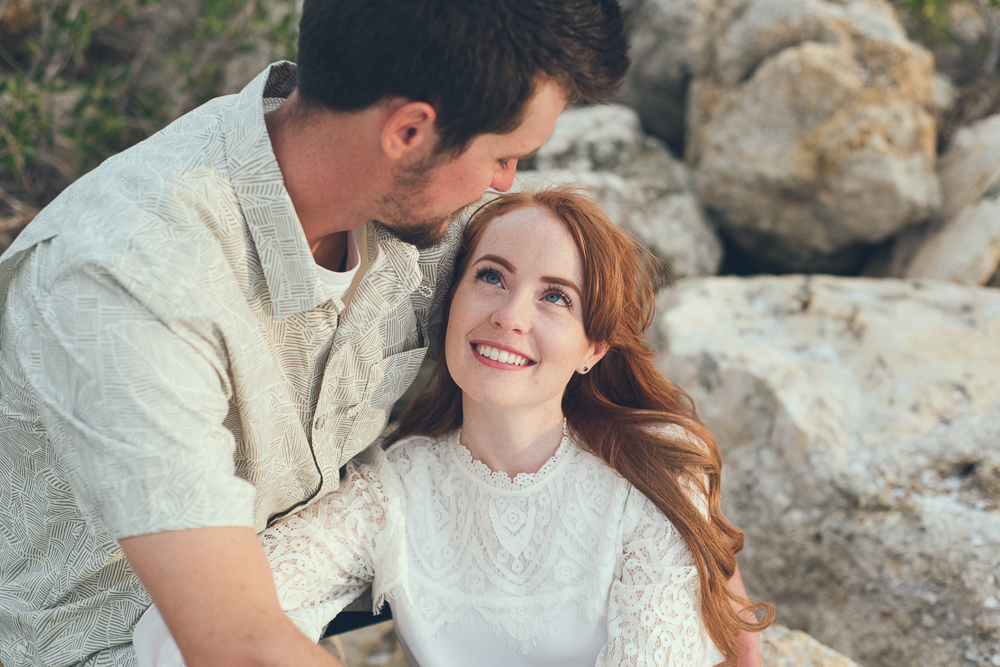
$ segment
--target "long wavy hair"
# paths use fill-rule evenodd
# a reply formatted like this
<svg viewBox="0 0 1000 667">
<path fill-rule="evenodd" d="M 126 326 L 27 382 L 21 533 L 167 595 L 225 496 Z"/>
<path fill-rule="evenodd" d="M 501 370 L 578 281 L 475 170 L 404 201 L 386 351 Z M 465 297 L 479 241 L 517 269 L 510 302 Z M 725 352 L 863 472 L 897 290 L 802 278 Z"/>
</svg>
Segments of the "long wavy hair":
<svg viewBox="0 0 1000 667">
<path fill-rule="evenodd" d="M 736 569 L 736 554 L 743 548 L 743 534 L 723 516 L 720 505 L 721 454 L 712 436 L 698 418 L 691 398 L 654 368 L 656 353 L 645 344 L 644 335 L 654 319 L 655 290 L 642 258 L 649 253 L 618 229 L 586 195 L 572 188 L 556 187 L 536 192 L 502 194 L 476 211 L 465 229 L 456 262 L 456 278 L 444 305 L 446 327 L 455 286 L 461 281 L 489 222 L 517 208 L 536 207 L 548 209 L 565 223 L 581 254 L 585 279 L 582 297 L 584 330 L 590 342 L 607 342 L 609 350 L 588 374 L 574 374 L 563 394 L 562 411 L 578 442 L 613 468 L 657 506 L 681 534 L 693 555 L 701 582 L 701 612 L 708 631 L 729 667 L 738 661 L 736 638 L 739 630 L 758 632 L 774 622 L 774 608 L 766 602 L 755 603 L 735 595 L 727 585 Z M 462 425 L 461 391 L 448 372 L 442 333 L 437 367 L 429 385 L 404 411 L 390 442 L 411 435 L 442 436 Z M 691 484 L 698 486 L 707 500 L 707 520 L 687 495 L 684 486 Z M 747 611 L 764 610 L 764 619 L 755 623 L 743 619 L 732 603 Z M 680 426 L 687 437 L 676 429 L 662 429 L 669 424 Z"/>
</svg>

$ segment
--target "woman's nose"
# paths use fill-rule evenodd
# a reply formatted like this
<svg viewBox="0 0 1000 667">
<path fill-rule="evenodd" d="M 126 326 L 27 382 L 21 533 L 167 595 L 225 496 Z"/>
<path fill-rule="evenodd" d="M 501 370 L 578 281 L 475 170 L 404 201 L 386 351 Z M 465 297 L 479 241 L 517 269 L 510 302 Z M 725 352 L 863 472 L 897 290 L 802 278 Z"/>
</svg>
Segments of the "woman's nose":
<svg viewBox="0 0 1000 667">
<path fill-rule="evenodd" d="M 494 326 L 510 331 L 524 333 L 530 328 L 530 298 L 512 295 L 501 303 L 494 312 L 492 318 Z"/>
</svg>

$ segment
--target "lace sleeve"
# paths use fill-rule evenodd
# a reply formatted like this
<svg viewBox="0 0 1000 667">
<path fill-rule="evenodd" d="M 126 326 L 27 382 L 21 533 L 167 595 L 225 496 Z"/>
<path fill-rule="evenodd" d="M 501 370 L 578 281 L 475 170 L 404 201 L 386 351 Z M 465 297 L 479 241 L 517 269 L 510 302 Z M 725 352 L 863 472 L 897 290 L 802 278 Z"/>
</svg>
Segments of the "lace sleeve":
<svg viewBox="0 0 1000 667">
<path fill-rule="evenodd" d="M 385 489 L 386 466 L 348 465 L 346 476 L 339 489 L 298 513 L 282 520 L 264 531 L 259 537 L 272 569 L 281 606 L 306 635 L 317 641 L 328 622 L 367 587 L 374 577 L 374 564 L 380 546 L 400 516 L 396 498 L 390 501 Z M 384 458 L 384 454 L 380 451 L 374 456 Z"/>
<path fill-rule="evenodd" d="M 620 579 L 614 582 L 611 588 L 607 619 L 608 642 L 598 657 L 597 667 L 701 667 L 714 664 L 713 658 L 717 653 L 700 620 L 699 607 L 700 584 L 696 567 L 686 544 L 674 527 L 658 509 L 634 488 L 626 505 L 626 521 L 635 525 L 634 530 L 626 530 L 625 548 Z"/>
</svg>

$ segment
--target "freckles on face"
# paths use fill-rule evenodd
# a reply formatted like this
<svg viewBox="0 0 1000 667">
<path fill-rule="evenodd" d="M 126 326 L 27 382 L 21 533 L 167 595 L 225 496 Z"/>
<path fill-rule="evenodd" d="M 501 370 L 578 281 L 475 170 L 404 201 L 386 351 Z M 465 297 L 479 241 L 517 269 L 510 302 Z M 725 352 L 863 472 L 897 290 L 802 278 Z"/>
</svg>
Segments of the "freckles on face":
<svg viewBox="0 0 1000 667">
<path fill-rule="evenodd" d="M 583 272 L 581 256 L 564 222 L 542 207 L 522 207 L 490 221 L 454 291 L 445 343 L 446 360 L 450 372 L 466 399 L 497 407 L 550 405 L 558 408 L 563 391 L 573 374 L 589 363 L 595 347 L 586 337 L 582 320 Z"/>
</svg>

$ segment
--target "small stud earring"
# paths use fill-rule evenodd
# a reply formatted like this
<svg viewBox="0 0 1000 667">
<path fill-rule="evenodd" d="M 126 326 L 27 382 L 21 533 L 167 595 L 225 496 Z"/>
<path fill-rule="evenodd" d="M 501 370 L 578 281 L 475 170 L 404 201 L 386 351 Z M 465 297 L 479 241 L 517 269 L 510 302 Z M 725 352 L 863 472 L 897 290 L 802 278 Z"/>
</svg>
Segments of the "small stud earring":
<svg viewBox="0 0 1000 667">
<path fill-rule="evenodd" d="M 584 374 L 585 373 L 589 372 L 589 367 L 585 366 L 583 369 Z"/>
</svg>

